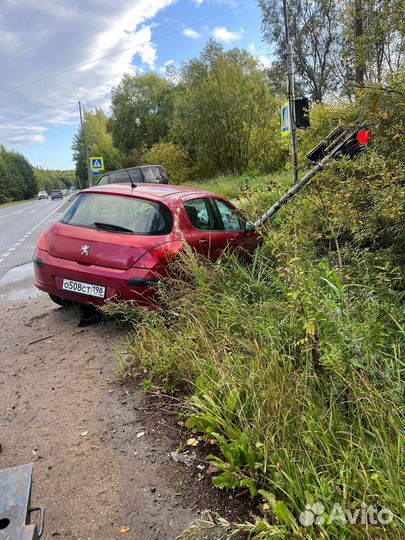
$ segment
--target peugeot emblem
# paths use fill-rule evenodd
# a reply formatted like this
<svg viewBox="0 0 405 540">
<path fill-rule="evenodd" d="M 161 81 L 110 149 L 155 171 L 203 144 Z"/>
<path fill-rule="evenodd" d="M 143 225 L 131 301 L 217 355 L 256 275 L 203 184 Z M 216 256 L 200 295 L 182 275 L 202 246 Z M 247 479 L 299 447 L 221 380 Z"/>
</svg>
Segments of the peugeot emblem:
<svg viewBox="0 0 405 540">
<path fill-rule="evenodd" d="M 83 245 L 82 247 L 81 245 L 81 255 L 86 256 L 90 255 L 89 254 L 90 248 L 91 247 L 87 245 Z"/>
</svg>

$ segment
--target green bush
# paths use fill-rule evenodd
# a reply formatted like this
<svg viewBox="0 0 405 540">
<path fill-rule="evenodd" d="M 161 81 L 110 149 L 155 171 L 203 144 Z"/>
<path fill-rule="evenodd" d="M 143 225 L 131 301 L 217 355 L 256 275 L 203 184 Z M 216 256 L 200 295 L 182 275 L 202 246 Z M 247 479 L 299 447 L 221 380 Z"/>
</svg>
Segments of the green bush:
<svg viewBox="0 0 405 540">
<path fill-rule="evenodd" d="M 404 517 L 402 486 L 405 480 L 405 435 L 404 364 L 400 354 L 405 330 L 398 326 L 402 311 L 399 298 L 386 282 L 367 277 L 363 267 L 367 263 L 359 257 L 351 269 L 351 280 L 342 270 L 331 267 L 327 258 L 320 261 L 307 260 L 306 249 L 292 235 L 290 252 L 284 253 L 284 240 L 268 239 L 251 268 L 232 260 L 221 264 L 202 265 L 187 253 L 182 262 L 182 280 L 174 278 L 162 286 L 161 293 L 170 313 L 169 322 L 157 314 L 144 314 L 128 346 L 129 357 L 122 371 L 128 376 L 135 375 L 140 367 L 162 382 L 168 393 L 187 384 L 190 392 L 188 428 L 196 428 L 210 440 L 215 440 L 220 453 L 206 457 L 222 471 L 213 483 L 223 489 L 248 489 L 253 496 L 263 495 L 269 503 L 265 515 L 269 519 L 266 533 L 269 537 L 276 525 L 285 527 L 281 537 L 290 538 L 292 534 L 314 534 L 315 529 L 299 529 L 294 525 L 307 504 L 318 500 L 330 508 L 336 501 L 348 507 L 362 503 L 389 508 L 399 519 Z M 398 532 L 396 519 L 392 525 L 370 531 L 343 526 L 340 522 L 322 528 L 323 537 L 333 539 L 347 535 L 351 538 L 389 538 Z"/>
<path fill-rule="evenodd" d="M 159 164 L 164 166 L 169 176 L 171 183 L 176 184 L 181 184 L 192 178 L 196 171 L 189 166 L 188 159 L 184 151 L 177 145 L 170 142 L 156 144 L 142 154 L 142 164 Z"/>
</svg>

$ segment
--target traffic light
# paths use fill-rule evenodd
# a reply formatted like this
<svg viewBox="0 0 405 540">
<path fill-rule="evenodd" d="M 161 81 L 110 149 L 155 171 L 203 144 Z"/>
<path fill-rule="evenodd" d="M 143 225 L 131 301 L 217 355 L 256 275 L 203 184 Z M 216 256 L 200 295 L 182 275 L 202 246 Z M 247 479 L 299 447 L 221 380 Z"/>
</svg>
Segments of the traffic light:
<svg viewBox="0 0 405 540">
<path fill-rule="evenodd" d="M 317 163 L 330 154 L 331 157 L 338 158 L 342 156 L 347 156 L 352 157 L 362 151 L 367 144 L 369 144 L 371 137 L 369 130 L 363 127 L 352 130 L 346 130 L 340 126 L 339 126 L 334 130 L 319 144 L 307 154 L 308 159 L 313 163 Z"/>
<path fill-rule="evenodd" d="M 335 157 L 346 156 L 352 157 L 356 155 L 363 150 L 366 145 L 370 142 L 370 133 L 367 129 L 363 128 L 358 128 L 349 134 L 347 138 L 336 148 L 334 153 Z"/>
<path fill-rule="evenodd" d="M 306 129 L 310 127 L 309 108 L 309 98 L 300 98 L 294 100 L 295 104 L 295 109 L 296 129 Z"/>
</svg>

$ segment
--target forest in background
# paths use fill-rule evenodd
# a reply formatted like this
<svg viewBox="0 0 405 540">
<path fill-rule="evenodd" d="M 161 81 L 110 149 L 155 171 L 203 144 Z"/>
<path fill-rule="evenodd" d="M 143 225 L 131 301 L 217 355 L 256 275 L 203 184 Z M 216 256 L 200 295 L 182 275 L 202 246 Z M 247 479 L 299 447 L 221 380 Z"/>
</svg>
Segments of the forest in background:
<svg viewBox="0 0 405 540">
<path fill-rule="evenodd" d="M 46 190 L 49 194 L 51 190 L 57 188 L 64 189 L 76 184 L 75 175 L 74 170 L 48 170 L 37 167 L 33 167 L 23 155 L 14 151 L 7 151 L 4 147 L 0 145 L 0 204 L 15 201 L 26 200 L 36 197 L 39 190 Z"/>
<path fill-rule="evenodd" d="M 261 0 L 263 39 L 273 46 L 274 54 L 270 68 L 265 68 L 254 54 L 242 49 L 225 50 L 219 42 L 210 40 L 200 55 L 185 62 L 180 66 L 170 66 L 163 77 L 153 73 L 134 75 L 126 74 L 112 91 L 111 112 L 107 115 L 100 109 L 86 111 L 84 124 L 91 155 L 103 155 L 107 170 L 143 164 L 161 163 L 166 167 L 174 183 L 203 180 L 220 174 L 271 173 L 283 167 L 288 161 L 289 151 L 288 141 L 280 138 L 280 104 L 286 100 L 286 66 L 282 2 Z M 292 0 L 288 3 L 296 76 L 296 97 L 308 96 L 314 108 L 322 104 L 335 109 L 334 117 L 345 117 L 345 112 L 361 102 L 363 92 L 371 87 L 384 86 L 404 69 L 405 48 L 404 0 Z M 74 137 L 73 149 L 77 175 L 86 183 L 86 169 L 80 128 Z M 301 166 L 308 166 L 303 160 Z M 314 137 L 314 145 L 319 141 Z"/>
</svg>

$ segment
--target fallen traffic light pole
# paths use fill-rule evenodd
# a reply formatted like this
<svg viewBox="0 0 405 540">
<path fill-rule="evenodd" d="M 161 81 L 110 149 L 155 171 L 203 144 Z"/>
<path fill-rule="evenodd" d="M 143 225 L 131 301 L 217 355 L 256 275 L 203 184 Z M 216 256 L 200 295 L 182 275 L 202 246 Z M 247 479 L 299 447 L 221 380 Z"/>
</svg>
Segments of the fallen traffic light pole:
<svg viewBox="0 0 405 540">
<path fill-rule="evenodd" d="M 345 130 L 340 127 L 337 128 L 328 135 L 325 140 L 308 153 L 307 157 L 315 165 L 310 171 L 282 197 L 259 219 L 254 224 L 255 228 L 261 227 L 265 223 L 297 194 L 318 172 L 322 171 L 326 163 L 332 160 L 345 155 L 352 157 L 362 150 L 364 146 L 368 144 L 370 137 L 368 130 L 362 126 L 351 130 Z"/>
</svg>

